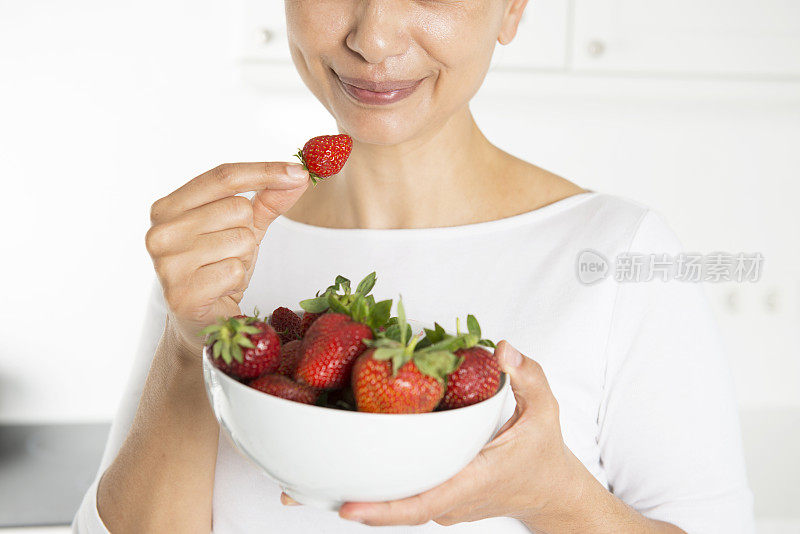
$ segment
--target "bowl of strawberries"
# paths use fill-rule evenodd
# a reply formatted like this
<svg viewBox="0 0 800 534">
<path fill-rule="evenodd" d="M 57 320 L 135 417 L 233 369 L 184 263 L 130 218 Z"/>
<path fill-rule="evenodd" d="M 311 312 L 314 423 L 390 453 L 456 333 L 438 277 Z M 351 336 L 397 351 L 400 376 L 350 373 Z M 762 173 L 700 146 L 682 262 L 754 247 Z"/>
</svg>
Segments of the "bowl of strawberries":
<svg viewBox="0 0 800 534">
<path fill-rule="evenodd" d="M 467 331 L 450 333 L 438 324 L 427 325 L 406 319 L 402 299 L 397 304 L 397 316 L 391 316 L 392 300 L 376 301 L 370 293 L 375 283 L 375 273 L 371 273 L 351 292 L 350 281 L 341 276 L 321 294 L 300 303 L 302 311 L 279 307 L 269 317 L 239 316 L 223 319 L 204 330 L 203 370 L 207 392 L 216 417 L 237 448 L 279 484 L 285 493 L 300 503 L 325 509 L 337 509 L 344 501 L 370 502 L 392 500 L 416 495 L 446 481 L 466 466 L 499 429 L 509 386 L 507 379 L 493 354 L 494 343 L 482 337 L 476 317 L 467 316 Z"/>
</svg>

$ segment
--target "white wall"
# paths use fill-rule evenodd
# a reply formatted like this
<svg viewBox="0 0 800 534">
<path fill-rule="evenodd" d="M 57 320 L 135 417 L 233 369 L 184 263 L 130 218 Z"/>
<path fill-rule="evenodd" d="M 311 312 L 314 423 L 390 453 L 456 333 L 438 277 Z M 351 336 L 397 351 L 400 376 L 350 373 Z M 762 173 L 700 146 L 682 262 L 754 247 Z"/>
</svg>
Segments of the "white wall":
<svg viewBox="0 0 800 534">
<path fill-rule="evenodd" d="M 331 120 L 284 67 L 239 63 L 241 4 L 200 1 L 113 3 L 97 0 L 16 2 L 0 0 L 0 155 L 3 304 L 0 310 L 0 421 L 97 420 L 111 417 L 126 376 L 153 273 L 143 245 L 149 203 L 199 173 L 224 161 L 287 159 L 308 136 L 334 128 Z M 507 150 L 593 189 L 621 194 L 649 204 L 666 215 L 690 251 L 762 252 L 766 258 L 764 278 L 759 284 L 707 286 L 731 352 L 732 369 L 753 455 L 756 469 L 779 468 L 762 436 L 790 430 L 779 426 L 757 425 L 769 414 L 800 411 L 800 253 L 798 249 L 800 178 L 800 88 L 797 81 L 687 78 L 662 72 L 659 77 L 559 72 L 544 60 L 542 72 L 493 72 L 473 108 L 488 137 Z M 798 493 L 788 485 L 776 487 L 759 508 L 773 516 L 789 508 L 767 504 Z M 548 12 L 566 16 L 551 0 L 546 1 Z M 549 38 L 566 38 L 568 33 L 551 32 Z"/>
</svg>

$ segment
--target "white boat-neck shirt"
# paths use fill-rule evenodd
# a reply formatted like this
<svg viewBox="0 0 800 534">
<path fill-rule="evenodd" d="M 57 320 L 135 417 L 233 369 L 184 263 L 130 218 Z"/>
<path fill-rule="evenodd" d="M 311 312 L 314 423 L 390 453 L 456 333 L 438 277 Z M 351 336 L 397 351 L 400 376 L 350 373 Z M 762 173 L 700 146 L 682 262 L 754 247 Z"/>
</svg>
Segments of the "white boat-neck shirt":
<svg viewBox="0 0 800 534">
<path fill-rule="evenodd" d="M 477 315 L 485 336 L 495 340 L 506 339 L 527 356 L 541 363 L 559 405 L 563 437 L 568 447 L 604 486 L 643 515 L 672 523 L 691 534 L 753 532 L 752 497 L 746 479 L 737 412 L 720 338 L 701 284 L 677 281 L 617 282 L 613 275 L 588 286 L 577 277 L 577 256 L 588 248 L 612 262 L 620 253 L 678 254 L 681 244 L 659 215 L 636 203 L 609 195 L 588 191 L 529 212 L 497 220 L 460 226 L 422 229 L 339 229 L 316 227 L 280 217 L 268 228 L 242 309 L 268 311 L 282 305 L 293 307 L 341 274 L 356 282 L 369 272 L 377 270 L 376 299 L 402 297 L 409 317 L 429 323 L 436 321 L 453 329 L 456 316 Z M 218 534 L 238 533 L 325 534 L 377 532 L 372 528 L 340 519 L 336 514 L 304 507 L 283 507 L 279 502 L 280 488 L 234 448 L 224 431 L 220 436 L 213 495 L 213 531 Z M 165 306 L 156 286 L 130 379 L 109 437 L 98 477 L 114 459 L 129 429 L 165 319 Z M 520 522 L 509 518 L 495 518 L 446 528 L 449 534 L 475 533 L 506 534 L 529 532 Z M 88 491 L 72 526 L 80 534 L 107 533 L 96 511 L 96 481 Z M 384 527 L 380 533 L 432 533 L 445 528 L 430 522 L 418 527 Z M 511 395 L 507 413 L 514 411 Z"/>
</svg>

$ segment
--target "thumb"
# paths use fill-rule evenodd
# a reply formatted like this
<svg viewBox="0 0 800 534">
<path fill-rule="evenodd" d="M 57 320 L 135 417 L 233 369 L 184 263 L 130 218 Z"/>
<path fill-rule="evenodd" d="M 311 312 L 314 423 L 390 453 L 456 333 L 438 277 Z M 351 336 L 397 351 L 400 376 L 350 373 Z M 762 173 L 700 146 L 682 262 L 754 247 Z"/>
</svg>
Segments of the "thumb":
<svg viewBox="0 0 800 534">
<path fill-rule="evenodd" d="M 525 356 L 504 339 L 498 343 L 496 351 L 501 368 L 509 377 L 512 389 L 518 405 L 523 411 L 529 406 L 541 405 L 543 401 L 553 399 L 552 393 L 542 368 L 536 361 Z"/>
<path fill-rule="evenodd" d="M 311 181 L 307 180 L 301 185 L 292 189 L 278 190 L 272 190 L 268 189 L 257 191 L 253 197 L 252 201 L 253 209 L 253 221 L 257 240 L 260 242 L 263 238 L 269 225 L 278 217 L 290 209 L 302 195 Z"/>
</svg>

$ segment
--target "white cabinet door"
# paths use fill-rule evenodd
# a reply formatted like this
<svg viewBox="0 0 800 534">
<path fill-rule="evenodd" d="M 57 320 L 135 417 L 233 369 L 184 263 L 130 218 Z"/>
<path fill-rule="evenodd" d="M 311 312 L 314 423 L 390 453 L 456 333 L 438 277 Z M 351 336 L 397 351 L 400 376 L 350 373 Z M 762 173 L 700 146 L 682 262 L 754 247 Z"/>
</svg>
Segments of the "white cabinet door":
<svg viewBox="0 0 800 534">
<path fill-rule="evenodd" d="M 565 69 L 567 57 L 567 33 L 569 10 L 569 0 L 531 0 L 528 4 L 515 39 L 507 46 L 497 45 L 493 62 L 494 67 L 514 69 Z"/>
<path fill-rule="evenodd" d="M 246 61 L 255 61 L 290 62 L 290 56 L 287 41 L 284 4 L 283 0 L 240 0 L 239 5 L 241 16 L 241 23 L 239 31 L 239 58 Z"/>
<path fill-rule="evenodd" d="M 679 73 L 694 74 L 764 76 L 800 76 L 800 0 L 575 0 L 572 66 L 578 71 Z"/>
</svg>

